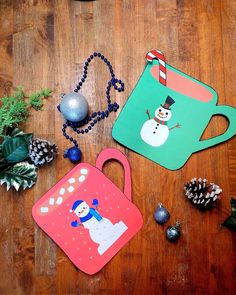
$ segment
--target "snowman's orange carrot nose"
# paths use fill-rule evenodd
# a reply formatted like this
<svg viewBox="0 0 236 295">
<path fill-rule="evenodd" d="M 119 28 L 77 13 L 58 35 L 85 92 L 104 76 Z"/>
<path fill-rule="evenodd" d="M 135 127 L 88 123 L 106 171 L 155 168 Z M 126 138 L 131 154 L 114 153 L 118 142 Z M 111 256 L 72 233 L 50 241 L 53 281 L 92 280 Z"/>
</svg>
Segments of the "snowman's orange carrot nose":
<svg viewBox="0 0 236 295">
<path fill-rule="evenodd" d="M 164 116 L 164 113 L 160 112 L 158 113 L 162 116 Z"/>
</svg>

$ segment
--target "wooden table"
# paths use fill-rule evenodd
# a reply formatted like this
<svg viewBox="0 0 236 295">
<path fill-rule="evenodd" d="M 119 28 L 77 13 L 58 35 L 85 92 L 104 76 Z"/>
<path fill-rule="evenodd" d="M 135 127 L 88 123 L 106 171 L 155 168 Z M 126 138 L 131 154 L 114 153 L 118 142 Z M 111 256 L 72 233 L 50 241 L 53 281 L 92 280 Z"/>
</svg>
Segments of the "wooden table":
<svg viewBox="0 0 236 295">
<path fill-rule="evenodd" d="M 220 224 L 226 217 L 223 208 L 229 209 L 230 196 L 236 196 L 236 138 L 218 146 L 193 155 L 186 165 L 178 171 L 170 171 L 122 147 L 111 138 L 111 128 L 118 113 L 112 113 L 105 122 L 98 125 L 91 134 L 79 137 L 79 144 L 83 151 L 83 160 L 93 164 L 99 151 L 106 147 L 117 147 L 128 156 L 132 169 L 133 201 L 142 212 L 144 223 L 142 230 L 96 275 L 89 276 L 77 270 L 62 251 L 34 223 L 31 216 L 32 205 L 53 185 L 74 166 L 62 157 L 63 149 L 70 147 L 61 133 L 62 117 L 56 109 L 60 93 L 72 91 L 81 74 L 84 60 L 95 50 L 100 51 L 111 60 L 116 74 L 125 81 L 125 93 L 111 95 L 122 107 L 144 69 L 146 52 L 153 48 L 161 48 L 170 64 L 212 86 L 219 93 L 219 103 L 236 106 L 236 57 L 235 53 L 236 43 L 235 27 L 236 1 L 232 0 L 122 0 L 73 1 L 59 0 L 0 0 L 0 83 L 2 96 L 17 85 L 22 85 L 29 93 L 45 86 L 54 89 L 53 96 L 46 103 L 42 112 L 33 112 L 29 121 L 23 126 L 24 130 L 34 132 L 35 136 L 55 141 L 59 147 L 60 154 L 51 166 L 40 168 L 37 184 L 32 189 L 17 193 L 13 190 L 6 192 L 5 186 L 1 188 L 0 211 L 0 294 L 133 294 L 137 295 L 150 294 L 235 294 L 236 234 L 225 228 L 220 228 Z M 208 212 L 198 212 L 183 196 L 183 184 L 194 176 L 203 176 L 224 188 L 220 208 Z M 96 60 L 89 70 L 88 79 L 82 91 L 88 100 L 91 110 L 100 109 L 105 106 L 105 82 L 109 76 L 106 67 Z M 153 221 L 153 213 L 160 200 L 171 213 L 170 225 L 178 219 L 182 224 L 182 236 L 176 245 L 165 240 L 164 231 L 165 227 L 159 226 Z M 211 137 L 224 131 L 227 126 L 225 118 L 219 117 L 213 119 L 202 138 Z M 110 163 L 105 166 L 105 172 L 121 189 L 123 172 L 120 164 Z"/>
</svg>

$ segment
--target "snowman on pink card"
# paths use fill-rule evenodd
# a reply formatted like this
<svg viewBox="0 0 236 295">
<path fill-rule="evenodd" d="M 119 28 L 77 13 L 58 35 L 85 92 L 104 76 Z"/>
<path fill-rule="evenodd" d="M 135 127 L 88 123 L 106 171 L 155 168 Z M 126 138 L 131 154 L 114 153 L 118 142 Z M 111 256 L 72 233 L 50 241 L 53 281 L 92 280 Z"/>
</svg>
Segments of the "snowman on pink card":
<svg viewBox="0 0 236 295">
<path fill-rule="evenodd" d="M 70 223 L 72 227 L 77 227 L 82 225 L 84 228 L 88 230 L 91 240 L 99 245 L 97 250 L 100 255 L 102 255 L 119 239 L 128 228 L 123 221 L 119 221 L 118 223 L 114 224 L 108 219 L 100 215 L 96 209 L 90 206 L 83 200 L 76 200 L 73 204 L 72 209 L 69 211 L 72 212 L 79 218 L 79 222 L 76 220 Z M 96 207 L 98 206 L 98 200 L 94 198 L 92 205 Z"/>
</svg>

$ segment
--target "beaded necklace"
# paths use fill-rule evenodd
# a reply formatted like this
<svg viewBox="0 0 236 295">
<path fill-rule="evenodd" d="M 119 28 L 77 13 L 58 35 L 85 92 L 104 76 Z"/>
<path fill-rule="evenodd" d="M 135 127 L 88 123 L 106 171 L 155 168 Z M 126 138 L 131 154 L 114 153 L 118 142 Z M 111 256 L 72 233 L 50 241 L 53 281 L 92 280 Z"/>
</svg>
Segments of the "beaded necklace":
<svg viewBox="0 0 236 295">
<path fill-rule="evenodd" d="M 87 60 L 84 65 L 84 69 L 82 77 L 74 90 L 74 92 L 67 95 L 70 96 L 70 100 L 73 99 L 67 105 L 67 112 L 73 111 L 74 105 L 81 100 L 81 96 L 83 98 L 83 105 L 86 113 L 86 106 L 87 102 L 82 96 L 83 95 L 78 96 L 78 92 L 81 88 L 87 77 L 88 71 L 88 67 L 90 63 L 94 58 L 94 57 L 98 57 L 107 65 L 111 75 L 111 79 L 108 81 L 106 90 L 107 106 L 106 110 L 94 112 L 90 115 L 87 116 L 81 120 L 73 121 L 68 120 L 65 110 L 63 114 L 62 106 L 63 100 L 66 96 L 62 97 L 62 101 L 60 105 L 58 105 L 58 110 L 64 115 L 65 119 L 62 129 L 63 136 L 74 144 L 74 146 L 64 151 L 64 158 L 69 158 L 72 162 L 76 162 L 80 161 L 82 153 L 78 147 L 78 141 L 72 137 L 68 135 L 66 131 L 67 127 L 71 127 L 73 131 L 79 134 L 85 134 L 91 131 L 94 126 L 99 122 L 104 119 L 108 117 L 111 112 L 116 112 L 120 106 L 116 102 L 112 103 L 110 96 L 110 91 L 113 86 L 116 91 L 120 92 L 124 91 L 124 83 L 120 80 L 116 78 L 114 73 L 113 68 L 109 60 L 100 53 L 94 52 Z M 78 109 L 78 103 L 77 106 Z"/>
</svg>

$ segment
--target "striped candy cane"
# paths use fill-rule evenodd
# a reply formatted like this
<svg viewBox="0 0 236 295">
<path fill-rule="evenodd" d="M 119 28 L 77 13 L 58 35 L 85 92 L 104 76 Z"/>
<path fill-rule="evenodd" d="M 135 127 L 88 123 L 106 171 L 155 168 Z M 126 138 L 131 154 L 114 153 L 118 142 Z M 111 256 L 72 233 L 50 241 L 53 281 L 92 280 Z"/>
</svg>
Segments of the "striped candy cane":
<svg viewBox="0 0 236 295">
<path fill-rule="evenodd" d="M 148 62 L 152 62 L 153 59 L 157 59 L 159 62 L 159 82 L 165 86 L 166 86 L 167 75 L 166 72 L 166 62 L 164 54 L 159 50 L 153 49 L 146 54 L 146 58 Z"/>
</svg>

